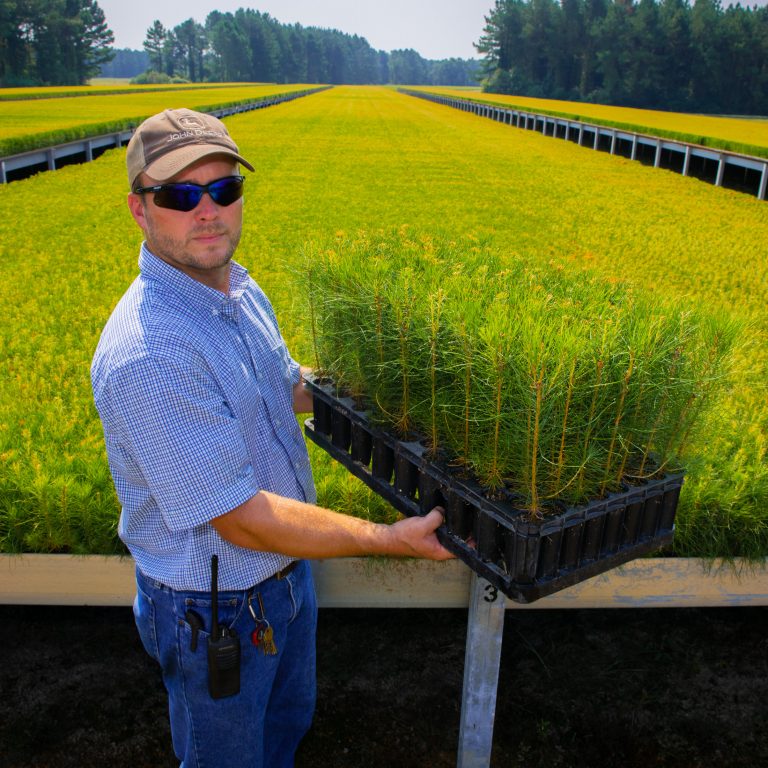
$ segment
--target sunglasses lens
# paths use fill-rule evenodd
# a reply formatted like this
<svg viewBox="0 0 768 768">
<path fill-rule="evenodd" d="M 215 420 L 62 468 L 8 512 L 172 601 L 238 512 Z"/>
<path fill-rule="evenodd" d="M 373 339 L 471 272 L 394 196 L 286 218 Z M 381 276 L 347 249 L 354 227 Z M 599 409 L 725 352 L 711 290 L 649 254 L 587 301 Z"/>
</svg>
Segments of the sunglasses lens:
<svg viewBox="0 0 768 768">
<path fill-rule="evenodd" d="M 243 179 L 236 177 L 231 178 L 226 178 L 215 182 L 209 186 L 208 191 L 212 198 L 218 205 L 225 206 L 229 206 L 241 197 L 243 193 Z"/>
<path fill-rule="evenodd" d="M 154 203 L 160 207 L 185 212 L 193 210 L 199 203 L 205 191 L 207 191 L 216 204 L 223 206 L 231 205 L 242 196 L 244 179 L 240 177 L 228 177 L 214 182 L 206 186 L 191 184 L 170 184 L 164 185 L 154 193 Z"/>
<path fill-rule="evenodd" d="M 201 200 L 203 193 L 201 187 L 195 185 L 177 184 L 165 185 L 154 194 L 154 201 L 157 206 L 170 209 L 186 212 L 193 210 Z"/>
</svg>

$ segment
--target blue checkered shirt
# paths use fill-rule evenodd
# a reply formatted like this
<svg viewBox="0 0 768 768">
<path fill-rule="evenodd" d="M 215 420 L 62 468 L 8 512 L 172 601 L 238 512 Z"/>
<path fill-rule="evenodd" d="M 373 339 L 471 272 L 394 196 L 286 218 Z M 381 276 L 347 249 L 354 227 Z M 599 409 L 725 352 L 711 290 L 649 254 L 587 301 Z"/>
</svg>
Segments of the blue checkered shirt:
<svg viewBox="0 0 768 768">
<path fill-rule="evenodd" d="M 209 590 L 211 554 L 219 554 L 219 589 L 245 589 L 272 575 L 292 561 L 286 556 L 241 548 L 222 539 L 208 521 L 238 506 L 262 490 L 313 503 L 315 494 L 306 445 L 292 407 L 292 389 L 300 379 L 299 365 L 289 356 L 269 300 L 243 267 L 232 262 L 228 296 L 191 278 L 153 255 L 143 244 L 139 260 L 140 273 L 116 307 L 104 329 L 92 362 L 91 375 L 95 402 L 103 424 L 110 469 L 122 507 L 118 531 L 143 574 L 178 590 Z"/>
</svg>

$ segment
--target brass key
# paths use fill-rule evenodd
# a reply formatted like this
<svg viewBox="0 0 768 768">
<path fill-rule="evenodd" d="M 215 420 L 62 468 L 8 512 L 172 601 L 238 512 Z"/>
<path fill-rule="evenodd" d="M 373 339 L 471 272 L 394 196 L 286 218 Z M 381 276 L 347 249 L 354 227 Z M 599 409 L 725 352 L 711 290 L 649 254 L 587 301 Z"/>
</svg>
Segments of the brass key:
<svg viewBox="0 0 768 768">
<path fill-rule="evenodd" d="M 277 655 L 277 649 L 274 640 L 274 633 L 270 624 L 265 615 L 262 597 L 260 593 L 256 593 L 256 597 L 258 601 L 259 605 L 260 616 L 257 616 L 251 602 L 252 598 L 248 597 L 248 607 L 256 626 L 251 636 L 252 644 L 260 648 L 265 655 Z"/>
<path fill-rule="evenodd" d="M 262 637 L 261 647 L 264 655 L 277 655 L 277 650 L 273 636 L 273 630 L 268 621 Z"/>
</svg>

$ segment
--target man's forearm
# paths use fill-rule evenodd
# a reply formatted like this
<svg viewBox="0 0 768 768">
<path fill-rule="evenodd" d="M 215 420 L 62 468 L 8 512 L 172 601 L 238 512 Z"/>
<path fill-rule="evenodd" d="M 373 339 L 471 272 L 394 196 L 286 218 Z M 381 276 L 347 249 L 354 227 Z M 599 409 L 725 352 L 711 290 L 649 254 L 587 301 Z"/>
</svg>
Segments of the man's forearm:
<svg viewBox="0 0 768 768">
<path fill-rule="evenodd" d="M 242 547 L 264 551 L 279 552 L 290 556 L 304 558 L 317 558 L 339 556 L 354 556 L 377 551 L 386 552 L 387 527 L 343 515 L 320 507 L 262 491 L 257 494 L 244 504 L 227 514 L 213 520 L 212 524 L 224 538 Z"/>
<path fill-rule="evenodd" d="M 438 511 L 421 518 L 409 518 L 391 526 L 374 523 L 338 513 L 324 508 L 261 491 L 246 502 L 228 513 L 214 519 L 210 522 L 222 537 L 239 546 L 262 551 L 277 552 L 293 557 L 310 559 L 367 555 L 414 556 L 440 560 L 452 557 L 437 541 L 434 531 L 442 521 L 442 516 Z"/>
</svg>

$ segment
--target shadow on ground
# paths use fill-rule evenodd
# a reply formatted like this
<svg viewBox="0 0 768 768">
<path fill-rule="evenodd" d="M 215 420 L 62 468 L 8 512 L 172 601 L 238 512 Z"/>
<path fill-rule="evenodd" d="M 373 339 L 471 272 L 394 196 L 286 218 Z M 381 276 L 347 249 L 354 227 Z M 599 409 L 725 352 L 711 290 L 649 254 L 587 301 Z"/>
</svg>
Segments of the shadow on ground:
<svg viewBox="0 0 768 768">
<path fill-rule="evenodd" d="M 507 612 L 495 727 L 492 766 L 502 768 L 613 768 L 676 767 L 758 768 L 768 764 L 768 608 L 642 609 Z M 163 768 L 177 765 L 171 750 L 162 685 L 156 669 L 140 647 L 129 608 L 0 607 L 0 768 L 93 768 Z M 314 726 L 301 748 L 296 768 L 446 767 L 456 765 L 466 626 L 466 610 L 339 610 L 321 609 L 319 637 L 319 702 Z"/>
</svg>

